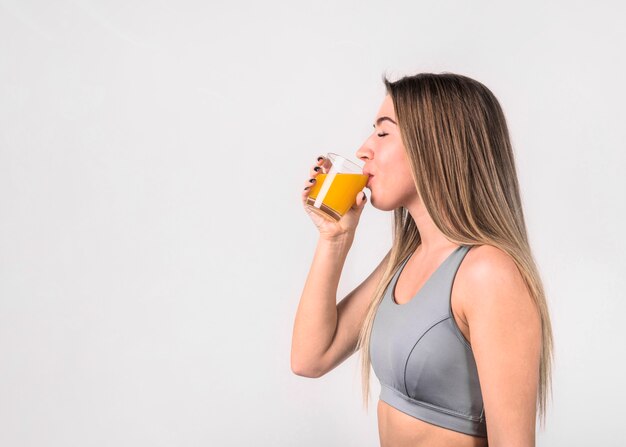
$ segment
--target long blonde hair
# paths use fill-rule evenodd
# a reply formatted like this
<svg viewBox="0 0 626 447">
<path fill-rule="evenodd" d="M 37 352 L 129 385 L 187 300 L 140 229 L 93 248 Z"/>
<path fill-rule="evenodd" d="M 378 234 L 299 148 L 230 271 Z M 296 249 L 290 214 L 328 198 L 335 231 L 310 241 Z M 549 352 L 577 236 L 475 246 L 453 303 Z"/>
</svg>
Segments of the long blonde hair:
<svg viewBox="0 0 626 447">
<path fill-rule="evenodd" d="M 423 73 L 412 76 L 407 76 L 393 82 L 383 78 L 388 93 L 392 99 L 417 191 L 435 225 L 451 241 L 460 245 L 492 245 L 508 253 L 517 265 L 540 314 L 542 326 L 542 338 L 537 405 L 542 428 L 544 424 L 548 394 L 551 390 L 551 369 L 553 353 L 552 329 L 542 281 L 529 247 L 512 148 L 504 115 L 499 103 L 491 91 L 481 83 L 465 76 L 449 73 L 436 74 Z M 370 377 L 370 337 L 376 312 L 392 277 L 403 260 L 417 249 L 421 242 L 420 234 L 413 219 L 405 207 L 394 209 L 393 242 L 385 271 L 373 295 L 356 347 L 361 350 L 361 369 L 364 406 L 368 408 Z"/>
</svg>

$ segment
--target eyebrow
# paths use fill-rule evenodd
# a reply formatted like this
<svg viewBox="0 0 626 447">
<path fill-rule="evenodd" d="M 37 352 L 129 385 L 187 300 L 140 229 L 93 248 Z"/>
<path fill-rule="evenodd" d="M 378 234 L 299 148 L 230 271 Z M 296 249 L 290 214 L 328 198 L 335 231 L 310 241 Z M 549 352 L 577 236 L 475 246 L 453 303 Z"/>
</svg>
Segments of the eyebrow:
<svg viewBox="0 0 626 447">
<path fill-rule="evenodd" d="M 384 121 L 389 121 L 396 125 L 398 124 L 395 121 L 389 117 L 385 116 L 382 116 L 377 119 L 375 124 L 372 126 L 375 127 L 379 125 Z"/>
</svg>

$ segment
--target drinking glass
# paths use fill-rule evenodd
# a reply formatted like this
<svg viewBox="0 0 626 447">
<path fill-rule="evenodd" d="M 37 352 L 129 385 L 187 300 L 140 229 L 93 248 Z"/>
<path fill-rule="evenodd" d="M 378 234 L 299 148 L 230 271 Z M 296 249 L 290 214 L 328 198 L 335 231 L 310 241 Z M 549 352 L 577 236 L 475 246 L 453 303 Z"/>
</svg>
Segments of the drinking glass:
<svg viewBox="0 0 626 447">
<path fill-rule="evenodd" d="M 311 210 L 319 214 L 336 222 L 354 205 L 356 199 L 357 193 L 365 187 L 368 180 L 369 176 L 362 173 L 362 167 L 342 156 L 335 153 L 328 153 L 327 156 L 331 163 L 331 167 L 327 173 L 319 173 L 316 177 L 316 183 L 311 187 L 306 204 Z"/>
</svg>

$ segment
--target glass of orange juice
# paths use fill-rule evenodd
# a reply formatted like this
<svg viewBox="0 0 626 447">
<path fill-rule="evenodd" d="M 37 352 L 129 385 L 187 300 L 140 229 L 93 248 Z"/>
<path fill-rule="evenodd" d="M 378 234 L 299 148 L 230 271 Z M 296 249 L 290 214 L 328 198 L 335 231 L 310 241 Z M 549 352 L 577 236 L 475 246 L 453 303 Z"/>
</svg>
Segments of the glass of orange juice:
<svg viewBox="0 0 626 447">
<path fill-rule="evenodd" d="M 356 199 L 357 193 L 365 187 L 369 176 L 362 174 L 362 168 L 355 163 L 335 153 L 328 153 L 327 156 L 331 163 L 331 167 L 326 174 L 321 172 L 316 176 L 316 182 L 311 188 L 307 200 L 307 206 L 313 211 L 321 215 L 334 221 L 339 221 L 344 214 L 354 205 Z"/>
</svg>

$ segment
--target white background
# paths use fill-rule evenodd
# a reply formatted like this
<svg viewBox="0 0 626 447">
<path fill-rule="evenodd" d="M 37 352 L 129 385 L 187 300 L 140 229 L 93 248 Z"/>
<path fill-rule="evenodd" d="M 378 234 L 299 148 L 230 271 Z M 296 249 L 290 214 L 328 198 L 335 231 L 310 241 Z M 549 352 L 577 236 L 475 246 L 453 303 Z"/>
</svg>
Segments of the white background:
<svg viewBox="0 0 626 447">
<path fill-rule="evenodd" d="M 624 422 L 626 243 L 623 236 L 626 208 L 624 104 L 626 99 L 624 7 L 621 2 L 360 1 L 270 2 L 0 0 L 0 446 L 379 446 L 375 407 L 380 385 L 373 376 L 369 414 L 362 411 L 357 355 L 317 381 L 293 375 L 289 360 L 293 320 L 318 236 L 301 207 L 300 194 L 316 156 L 329 150 L 352 156 L 367 135 L 384 94 L 382 74 L 394 77 L 424 71 L 461 73 L 485 83 L 500 100 L 510 127 L 532 247 L 548 293 L 555 338 L 554 394 L 545 431 L 537 431 L 537 446 L 625 446 Z M 341 279 L 339 300 L 370 273 L 391 245 L 391 215 L 367 204 Z"/>
</svg>

